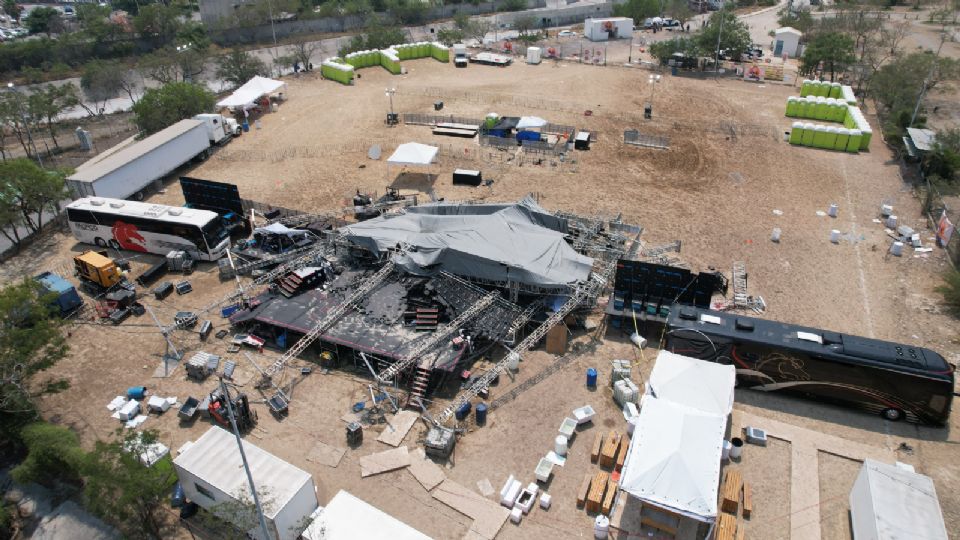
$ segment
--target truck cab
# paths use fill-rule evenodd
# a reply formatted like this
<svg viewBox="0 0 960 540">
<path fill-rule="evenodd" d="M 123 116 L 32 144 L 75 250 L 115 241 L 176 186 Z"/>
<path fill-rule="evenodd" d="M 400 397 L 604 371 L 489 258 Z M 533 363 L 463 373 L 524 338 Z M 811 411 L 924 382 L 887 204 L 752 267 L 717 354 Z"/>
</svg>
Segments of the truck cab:
<svg viewBox="0 0 960 540">
<path fill-rule="evenodd" d="M 58 275 L 50 272 L 44 272 L 35 277 L 45 292 L 56 296 L 51 305 L 59 310 L 60 317 L 68 315 L 83 305 L 83 301 L 77 292 L 75 288 L 70 282 Z"/>
<path fill-rule="evenodd" d="M 76 275 L 81 281 L 81 285 L 86 287 L 89 292 L 97 294 L 108 290 L 125 279 L 118 265 L 111 259 L 95 251 L 88 251 L 74 258 L 74 264 Z"/>
<path fill-rule="evenodd" d="M 197 114 L 194 119 L 204 122 L 211 144 L 223 144 L 228 141 L 231 137 L 238 136 L 242 133 L 242 128 L 235 119 L 225 117 L 220 114 L 213 113 L 209 114 Z"/>
</svg>

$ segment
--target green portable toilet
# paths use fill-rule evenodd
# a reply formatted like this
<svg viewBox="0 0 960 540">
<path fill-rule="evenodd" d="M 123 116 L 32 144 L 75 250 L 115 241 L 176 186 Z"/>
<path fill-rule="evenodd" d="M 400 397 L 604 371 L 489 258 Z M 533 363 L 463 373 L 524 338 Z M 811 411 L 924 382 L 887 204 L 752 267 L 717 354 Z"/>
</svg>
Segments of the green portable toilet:
<svg viewBox="0 0 960 540">
<path fill-rule="evenodd" d="M 829 108 L 826 102 L 826 98 L 819 96 L 816 99 L 813 118 L 819 120 L 824 121 L 828 119 L 829 115 Z"/>
<path fill-rule="evenodd" d="M 817 91 L 816 96 L 819 97 L 825 97 L 823 98 L 829 97 L 830 89 L 831 87 L 829 82 L 824 81 L 820 81 L 817 87 Z"/>
<path fill-rule="evenodd" d="M 836 143 L 835 144 L 834 149 L 840 151 L 846 151 L 849 140 L 850 130 L 846 128 L 838 128 L 837 131 Z"/>
<path fill-rule="evenodd" d="M 431 47 L 429 42 L 420 42 L 418 46 L 419 58 L 425 58 L 431 55 Z"/>
<path fill-rule="evenodd" d="M 815 125 L 812 123 L 805 123 L 803 126 L 803 132 L 801 137 L 801 141 L 804 146 L 813 146 L 814 144 Z"/>
<path fill-rule="evenodd" d="M 860 150 L 868 150 L 869 145 L 872 137 L 872 129 L 868 127 L 864 127 L 860 129 L 862 136 L 860 144 Z"/>
<path fill-rule="evenodd" d="M 811 84 L 812 86 L 812 81 L 808 79 L 804 79 L 801 86 L 800 93 L 800 97 L 805 97 L 810 94 Z"/>
<path fill-rule="evenodd" d="M 839 99 L 843 97 L 842 90 L 842 85 L 838 82 L 833 82 L 830 86 L 830 90 L 829 97 L 836 98 L 834 99 Z"/>
<path fill-rule="evenodd" d="M 494 127 L 499 121 L 499 114 L 490 112 L 486 115 L 483 126 L 486 129 L 490 129 Z"/>
<path fill-rule="evenodd" d="M 854 106 L 848 105 L 845 110 L 845 115 L 843 121 L 844 127 L 848 129 L 856 128 L 856 122 L 854 118 Z"/>
<path fill-rule="evenodd" d="M 819 124 L 814 127 L 813 146 L 817 148 L 821 148 L 823 149 L 828 148 L 833 146 L 827 144 L 827 127 Z"/>
<path fill-rule="evenodd" d="M 787 98 L 786 109 L 786 117 L 797 117 L 797 101 L 795 96 L 791 96 Z"/>
<path fill-rule="evenodd" d="M 370 67 L 372 62 L 371 57 L 371 51 L 365 50 L 358 53 L 360 60 L 359 65 L 363 68 Z"/>
<path fill-rule="evenodd" d="M 832 126 L 827 126 L 826 130 L 825 149 L 836 149 L 837 139 L 839 128 Z"/>
<path fill-rule="evenodd" d="M 817 112 L 817 97 L 813 95 L 806 97 L 806 112 L 805 117 L 811 119 L 815 119 Z"/>
<path fill-rule="evenodd" d="M 806 112 L 807 106 L 807 101 L 805 97 L 800 97 L 795 99 L 795 116 L 798 118 L 807 118 Z"/>
<path fill-rule="evenodd" d="M 833 107 L 832 105 L 831 110 L 831 116 L 830 120 L 838 123 L 842 123 L 846 114 L 846 103 L 838 99 L 834 99 Z"/>
<path fill-rule="evenodd" d="M 862 138 L 862 134 L 860 130 L 856 129 L 851 129 L 846 149 L 847 152 L 856 153 L 859 151 L 861 143 Z"/>
<path fill-rule="evenodd" d="M 798 121 L 793 123 L 789 138 L 789 143 L 796 145 L 802 144 L 803 128 L 803 123 Z"/>
</svg>

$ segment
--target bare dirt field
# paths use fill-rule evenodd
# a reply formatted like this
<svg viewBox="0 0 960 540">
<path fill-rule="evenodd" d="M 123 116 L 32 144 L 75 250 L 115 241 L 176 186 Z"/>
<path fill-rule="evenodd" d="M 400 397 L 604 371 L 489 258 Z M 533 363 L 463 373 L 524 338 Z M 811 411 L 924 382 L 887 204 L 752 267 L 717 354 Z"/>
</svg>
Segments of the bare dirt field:
<svg viewBox="0 0 960 540">
<path fill-rule="evenodd" d="M 289 79 L 288 101 L 251 131 L 190 171 L 192 176 L 236 183 L 243 197 L 292 208 L 315 211 L 336 209 L 357 189 L 382 193 L 400 171 L 365 157 L 368 146 L 381 144 L 387 156 L 398 143 L 413 141 L 442 145 L 434 181 L 403 184 L 404 189 L 434 189 L 439 197 L 509 202 L 534 191 L 547 209 L 616 216 L 645 227 L 644 240 L 652 245 L 682 239 L 682 258 L 696 271 L 712 266 L 728 272 L 733 261 L 746 261 L 751 293 L 763 295 L 770 307 L 763 317 L 925 346 L 941 352 L 951 363 L 960 360 L 957 321 L 946 316 L 935 288 L 948 265 L 941 250 L 917 257 L 909 248 L 902 259 L 886 255 L 889 240 L 875 219 L 881 202 L 892 203 L 901 222 L 920 230 L 926 245 L 933 237 L 876 128 L 871 151 L 855 155 L 791 146 L 782 140 L 789 123 L 782 113 L 792 87 L 664 76 L 653 97 L 654 121 L 638 119 L 650 94 L 646 70 L 561 64 L 517 65 L 502 69 L 478 66 L 457 70 L 450 65 L 424 60 L 404 63 L 410 73 L 396 78 L 379 69 L 366 69 L 355 86 L 346 87 L 310 76 Z M 550 511 L 535 510 L 518 526 L 506 523 L 499 538 L 583 537 L 591 533 L 593 517 L 575 507 L 575 493 L 586 471 L 597 469 L 589 460 L 589 447 L 597 430 L 625 429 L 624 419 L 610 397 L 609 362 L 616 357 L 634 360 L 640 383 L 652 367 L 655 351 L 638 352 L 621 333 L 612 329 L 598 336 L 578 336 L 584 350 L 571 364 L 489 415 L 488 426 L 471 431 L 459 443 L 446 476 L 471 489 L 486 478 L 497 490 L 511 473 L 530 483 L 537 461 L 551 448 L 557 427 L 573 408 L 590 403 L 599 414 L 574 440 L 566 466 L 557 468 L 547 489 L 555 498 Z M 386 448 L 369 429 L 362 447 L 348 450 L 336 469 L 306 459 L 316 442 L 345 448 L 343 415 L 368 392 L 366 374 L 338 371 L 325 375 L 314 372 L 297 385 L 289 417 L 279 423 L 258 403 L 259 425 L 247 438 L 313 474 L 322 505 L 342 487 L 436 538 L 463 538 L 471 520 L 432 498 L 406 470 L 360 479 L 358 458 Z M 201 396 L 212 387 L 185 380 L 182 368 L 166 379 L 151 378 L 165 344 L 147 316 L 113 327 L 82 323 L 71 328 L 71 355 L 50 371 L 71 381 L 71 390 L 44 399 L 44 410 L 51 419 L 75 427 L 87 445 L 119 428 L 104 406 L 129 386 L 144 385 L 157 395 Z M 889 423 L 864 413 L 771 395 L 739 391 L 736 409 L 894 451 L 904 441 L 912 449 L 897 456 L 935 479 L 948 530 L 960 530 L 960 467 L 957 463 L 958 415 L 944 429 Z M 434 100 L 445 101 L 443 113 L 478 118 L 488 113 L 538 116 L 599 134 L 591 150 L 537 165 L 478 147 L 474 141 L 433 137 L 426 126 L 385 127 L 386 87 L 397 87 L 396 111 L 431 114 Z M 787 538 L 790 534 L 790 443 L 774 441 L 766 448 L 748 447 L 741 465 L 754 483 L 756 506 L 747 532 L 754 538 Z M 55 233 L 0 268 L 4 280 L 68 263 L 70 254 L 89 248 Z M 232 289 L 218 281 L 214 265 L 204 263 L 191 278 L 195 292 L 161 301 L 145 298 L 167 324 L 178 309 L 203 307 Z M 173 336 L 180 348 L 223 354 L 239 363 L 235 378 L 251 396 L 260 397 L 251 387 L 257 372 L 243 355 L 226 355 L 225 342 L 180 332 Z M 202 421 L 183 427 L 172 412 L 146 421 L 173 450 L 209 427 Z M 491 392 L 491 400 L 548 366 L 555 357 L 537 350 L 525 357 L 515 383 L 505 376 Z M 668 150 L 628 148 L 621 143 L 623 129 L 670 138 Z M 481 189 L 451 185 L 450 174 L 456 167 L 477 168 L 495 183 Z M 821 511 L 823 538 L 845 538 L 837 512 Z M 178 204 L 183 202 L 177 184 L 171 183 L 151 201 Z M 596 392 L 584 387 L 585 368 L 598 367 L 602 380 Z M 418 423 L 404 441 L 414 449 L 425 427 Z M 252 355 L 260 367 L 270 364 L 277 352 Z M 817 215 L 832 203 L 840 205 L 837 219 Z M 834 476 L 831 458 L 821 460 L 821 475 Z M 844 480 L 823 495 L 834 498 L 847 488 Z M 839 245 L 827 241 L 832 228 L 845 234 Z M 780 244 L 769 242 L 774 226 L 784 231 Z M 135 275 L 158 256 L 137 259 Z M 227 325 L 215 312 L 208 315 L 219 330 Z M 646 330 L 654 345 L 661 333 L 652 326 Z"/>
</svg>

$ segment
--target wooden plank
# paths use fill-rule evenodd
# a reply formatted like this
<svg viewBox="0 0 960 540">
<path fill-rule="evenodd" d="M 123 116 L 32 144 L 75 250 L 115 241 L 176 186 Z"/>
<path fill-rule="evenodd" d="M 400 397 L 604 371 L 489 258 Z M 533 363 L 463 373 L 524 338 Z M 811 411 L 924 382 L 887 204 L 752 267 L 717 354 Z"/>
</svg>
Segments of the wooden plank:
<svg viewBox="0 0 960 540">
<path fill-rule="evenodd" d="M 604 471 L 599 471 L 592 479 L 589 492 L 586 501 L 585 506 L 587 511 L 596 513 L 600 512 L 603 499 L 609 480 L 610 474 Z"/>
<path fill-rule="evenodd" d="M 474 519 L 470 529 L 482 538 L 493 539 L 509 516 L 509 510 L 471 490 L 447 478 L 431 492 L 431 496 L 462 514 Z"/>
<path fill-rule="evenodd" d="M 446 479 L 444 472 L 431 460 L 426 456 L 424 450 L 420 447 L 411 457 L 411 462 L 409 468 L 407 469 L 422 486 L 425 490 L 429 491 L 441 483 Z"/>
<path fill-rule="evenodd" d="M 614 467 L 615 461 L 616 453 L 620 443 L 620 434 L 616 431 L 610 431 L 606 437 L 602 446 L 599 461 L 600 466 L 605 467 Z"/>
<path fill-rule="evenodd" d="M 400 445 L 407 434 L 420 417 L 419 412 L 404 410 L 392 416 L 377 439 L 377 441 L 396 447 Z"/>
<path fill-rule="evenodd" d="M 601 451 L 601 447 L 603 443 L 604 437 L 602 432 L 597 432 L 594 441 L 591 452 L 591 460 L 594 464 L 598 461 Z"/>
<path fill-rule="evenodd" d="M 609 516 L 612 508 L 613 501 L 617 491 L 617 484 L 611 480 L 607 483 L 606 494 L 604 497 L 601 508 L 601 513 Z"/>
<path fill-rule="evenodd" d="M 567 326 L 560 324 L 562 325 L 557 325 L 550 329 L 546 337 L 545 351 L 551 354 L 566 354 L 568 339 Z"/>
<path fill-rule="evenodd" d="M 618 472 L 623 471 L 622 470 L 628 450 L 630 441 L 630 439 L 624 435 L 621 439 L 616 459 L 615 470 Z"/>
<path fill-rule="evenodd" d="M 584 479 L 577 493 L 577 497 L 576 501 L 578 507 L 584 506 L 591 484 L 592 478 L 593 478 L 592 474 L 588 472 L 584 477 Z"/>
<path fill-rule="evenodd" d="M 734 515 L 726 513 L 721 513 L 719 517 L 715 536 L 715 540 L 734 540 L 734 538 L 736 527 L 736 518 Z"/>
<path fill-rule="evenodd" d="M 743 484 L 743 505 L 742 514 L 744 518 L 748 519 L 751 517 L 752 509 L 752 494 L 751 487 L 749 483 L 745 481 Z"/>
<path fill-rule="evenodd" d="M 737 530 L 736 536 L 736 540 L 745 540 L 745 528 L 741 526 Z"/>
<path fill-rule="evenodd" d="M 359 461 L 361 470 L 361 476 L 365 477 L 405 467 L 410 465 L 410 458 L 407 447 L 403 446 L 398 448 L 361 457 Z"/>
<path fill-rule="evenodd" d="M 738 511 L 742 486 L 742 476 L 739 470 L 735 468 L 728 468 L 724 480 L 722 488 L 721 503 L 721 508 L 723 512 L 727 512 L 736 515 Z"/>
</svg>

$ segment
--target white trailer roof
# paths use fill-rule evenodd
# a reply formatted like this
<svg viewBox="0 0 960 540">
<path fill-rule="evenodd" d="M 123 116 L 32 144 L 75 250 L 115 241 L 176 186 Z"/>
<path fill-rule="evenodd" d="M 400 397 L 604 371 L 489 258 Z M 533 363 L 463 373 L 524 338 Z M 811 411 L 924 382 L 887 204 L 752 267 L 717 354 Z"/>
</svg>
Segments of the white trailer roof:
<svg viewBox="0 0 960 540">
<path fill-rule="evenodd" d="M 74 174 L 66 178 L 69 180 L 85 182 L 93 182 L 114 171 L 154 149 L 191 130 L 203 125 L 202 121 L 190 119 L 184 119 L 138 142 L 130 144 L 126 141 L 120 144 L 127 146 L 121 150 L 113 152 L 109 157 L 101 159 L 96 157 L 79 167 Z"/>
<path fill-rule="evenodd" d="M 948 536 L 934 484 L 931 478 L 900 467 L 867 459 L 863 465 L 849 497 L 854 538 L 876 540 L 947 540 Z"/>
<path fill-rule="evenodd" d="M 214 425 L 174 460 L 174 464 L 228 495 L 249 494 L 249 487 L 234 434 Z M 310 474 L 262 449 L 244 440 L 243 448 L 259 495 L 267 495 L 268 504 L 264 503 L 264 515 L 272 520 L 305 484 L 312 481 Z"/>
<path fill-rule="evenodd" d="M 286 86 L 286 83 L 257 75 L 236 90 L 229 96 L 218 102 L 217 106 L 221 108 L 228 107 L 246 107 L 262 96 L 270 94 Z"/>
<path fill-rule="evenodd" d="M 704 522 L 712 522 L 716 517 L 721 455 L 726 423 L 726 417 L 705 413 L 664 400 L 649 398 L 645 400 L 635 427 L 628 454 L 622 471 L 621 489 L 644 502 Z"/>
<path fill-rule="evenodd" d="M 312 522 L 301 535 L 306 540 L 430 540 L 430 537 L 344 490 L 340 490 L 333 498 L 326 507 L 320 508 L 314 513 Z"/>
<path fill-rule="evenodd" d="M 735 369 L 732 365 L 726 365 L 700 360 L 661 350 L 658 355 L 653 369 L 647 383 L 647 394 L 659 399 L 681 404 L 703 412 L 724 416 L 730 415 L 734 401 Z"/>
</svg>

